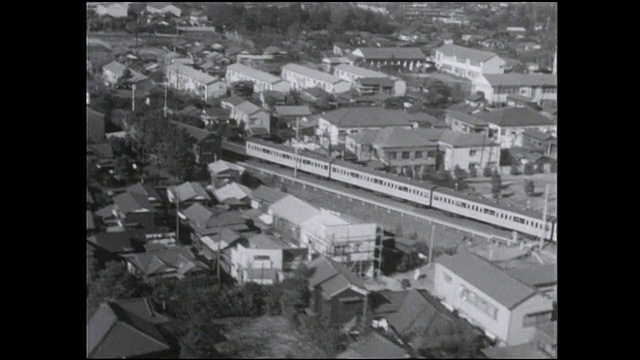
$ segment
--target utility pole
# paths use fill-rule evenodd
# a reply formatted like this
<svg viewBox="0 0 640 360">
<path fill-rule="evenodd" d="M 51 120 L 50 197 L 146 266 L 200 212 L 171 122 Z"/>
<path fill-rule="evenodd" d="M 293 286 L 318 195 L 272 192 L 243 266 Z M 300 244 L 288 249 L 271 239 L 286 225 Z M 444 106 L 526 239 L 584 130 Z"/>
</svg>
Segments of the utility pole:
<svg viewBox="0 0 640 360">
<path fill-rule="evenodd" d="M 539 247 L 540 245 L 540 250 L 542 250 L 544 243 L 544 238 L 547 228 L 547 208 L 548 202 L 549 184 L 547 184 L 545 190 L 545 198 L 543 212 L 543 227 L 540 239 Z"/>
<path fill-rule="evenodd" d="M 165 80 L 164 87 L 164 116 L 166 119 L 167 115 L 167 84 Z"/>
<path fill-rule="evenodd" d="M 430 236 L 429 257 L 428 255 L 428 264 L 431 265 L 433 256 L 434 238 L 435 226 L 436 225 L 432 224 Z"/>
<path fill-rule="evenodd" d="M 177 193 L 175 193 L 175 191 L 171 191 L 174 192 L 174 200 L 176 205 L 176 241 L 179 241 L 179 223 L 180 225 L 179 218 L 179 199 Z"/>
<path fill-rule="evenodd" d="M 135 112 L 135 94 L 136 86 L 134 83 L 132 86 L 132 112 Z"/>
<path fill-rule="evenodd" d="M 294 148 L 295 155 L 294 156 L 295 165 L 294 170 L 294 178 L 297 178 L 298 163 L 299 159 L 298 156 L 299 136 L 299 117 L 297 117 L 296 120 L 296 145 Z"/>
<path fill-rule="evenodd" d="M 219 236 L 219 240 L 217 252 L 216 269 L 218 281 L 220 281 L 221 277 L 220 276 L 220 267 L 221 251 L 222 235 L 221 230 L 221 226 L 219 222 L 218 228 Z"/>
</svg>

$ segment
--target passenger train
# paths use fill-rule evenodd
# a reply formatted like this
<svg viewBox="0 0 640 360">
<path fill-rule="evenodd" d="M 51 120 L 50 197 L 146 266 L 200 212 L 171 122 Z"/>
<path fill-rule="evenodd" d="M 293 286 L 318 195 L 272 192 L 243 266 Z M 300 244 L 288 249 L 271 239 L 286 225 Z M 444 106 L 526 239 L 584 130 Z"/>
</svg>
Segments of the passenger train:
<svg viewBox="0 0 640 360">
<path fill-rule="evenodd" d="M 292 168 L 296 167 L 296 157 L 298 162 L 297 166 L 298 170 L 404 200 L 426 207 L 430 207 L 535 237 L 540 237 L 544 231 L 544 239 L 557 242 L 557 221 L 549 217 L 545 223 L 541 217 L 530 211 L 507 205 L 498 204 L 488 199 L 471 196 L 427 182 L 403 177 L 397 175 L 371 169 L 355 164 L 340 160 L 335 160 L 305 151 L 301 151 L 297 154 L 290 148 L 263 140 L 251 139 L 246 142 L 246 154 L 255 158 Z"/>
</svg>

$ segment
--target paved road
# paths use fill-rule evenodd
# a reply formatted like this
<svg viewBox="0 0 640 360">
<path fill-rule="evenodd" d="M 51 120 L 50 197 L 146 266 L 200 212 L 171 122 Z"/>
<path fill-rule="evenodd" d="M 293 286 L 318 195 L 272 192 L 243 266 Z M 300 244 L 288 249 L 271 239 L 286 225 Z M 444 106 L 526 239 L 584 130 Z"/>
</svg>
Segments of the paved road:
<svg viewBox="0 0 640 360">
<path fill-rule="evenodd" d="M 506 240 L 511 240 L 513 232 L 501 230 L 489 225 L 465 219 L 452 218 L 451 216 L 437 210 L 419 208 L 407 203 L 371 193 L 365 190 L 353 188 L 347 189 L 344 185 L 324 180 L 320 180 L 310 175 L 299 172 L 297 182 L 311 186 L 359 201 L 370 204 L 372 206 L 386 208 L 399 213 L 419 219 L 438 224 L 442 226 L 473 234 L 474 235 L 486 238 L 494 237 Z M 293 181 L 292 170 L 280 168 L 279 166 L 270 164 L 262 164 L 254 160 L 238 163 L 248 168 L 283 177 L 290 181 Z"/>
</svg>

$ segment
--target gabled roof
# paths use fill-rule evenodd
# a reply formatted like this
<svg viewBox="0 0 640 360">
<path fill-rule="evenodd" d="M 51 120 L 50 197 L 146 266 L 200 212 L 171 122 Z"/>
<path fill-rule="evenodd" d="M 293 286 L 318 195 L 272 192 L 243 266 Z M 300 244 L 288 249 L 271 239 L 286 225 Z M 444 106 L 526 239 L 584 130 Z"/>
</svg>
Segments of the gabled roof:
<svg viewBox="0 0 640 360">
<path fill-rule="evenodd" d="M 106 143 L 102 144 L 92 144 L 87 146 L 88 153 L 89 152 L 91 152 L 97 156 L 99 156 L 105 158 L 112 159 L 114 156 L 112 148 L 110 144 L 109 143 Z"/>
<path fill-rule="evenodd" d="M 103 66 L 103 71 L 107 70 L 114 73 L 115 74 L 122 76 L 128 68 L 124 65 L 116 61 L 112 61 L 112 62 Z"/>
<path fill-rule="evenodd" d="M 487 122 L 479 118 L 468 113 L 452 110 L 446 110 L 445 113 L 453 119 L 460 121 L 473 126 L 488 126 Z"/>
<path fill-rule="evenodd" d="M 369 78 L 389 78 L 389 75 L 381 72 L 375 71 L 360 67 L 352 65 L 346 64 L 341 64 L 335 67 L 334 74 L 339 70 L 346 72 L 352 73 L 358 76 Z"/>
<path fill-rule="evenodd" d="M 266 72 L 261 71 L 239 63 L 235 63 L 228 66 L 226 71 L 230 70 L 238 72 L 243 74 L 251 78 L 270 84 L 274 84 L 283 80 L 280 77 L 272 75 Z"/>
<path fill-rule="evenodd" d="M 209 171 L 215 174 L 219 174 L 231 170 L 239 172 L 241 175 L 245 170 L 245 168 L 241 166 L 235 164 L 224 160 L 218 160 L 207 165 Z"/>
<path fill-rule="evenodd" d="M 251 195 L 251 189 L 243 185 L 233 182 L 213 191 L 215 197 L 220 203 L 228 199 L 232 199 L 232 198 L 240 200 L 247 198 Z"/>
<path fill-rule="evenodd" d="M 410 354 L 401 346 L 383 336 L 376 331 L 373 331 L 355 343 L 350 345 L 348 350 L 338 355 L 336 358 L 339 358 L 382 359 L 410 358 Z"/>
<path fill-rule="evenodd" d="M 506 270 L 507 274 L 525 284 L 533 287 L 554 285 L 557 284 L 557 264 L 545 264 L 543 265 L 538 265 L 522 268 L 514 268 Z"/>
<path fill-rule="evenodd" d="M 179 201 L 185 201 L 201 197 L 207 200 L 212 200 L 202 185 L 196 182 L 186 182 L 178 186 L 171 187 L 172 192 L 178 197 Z"/>
<path fill-rule="evenodd" d="M 454 131 L 448 130 L 444 130 L 441 136 L 439 141 L 446 144 L 450 145 L 455 148 L 475 147 L 490 146 L 496 146 L 497 144 L 487 138 L 484 134 L 470 133 L 465 133 Z"/>
<path fill-rule="evenodd" d="M 353 286 L 360 289 L 362 291 L 367 292 L 363 282 L 357 275 L 352 272 L 344 265 L 324 257 L 321 257 L 314 260 L 308 265 L 309 269 L 315 269 L 309 280 L 309 285 L 314 288 L 320 286 L 323 293 L 328 299 L 339 293 Z"/>
<path fill-rule="evenodd" d="M 550 134 L 542 132 L 536 129 L 526 129 L 523 133 L 524 136 L 527 136 L 537 140 L 543 141 L 547 141 L 555 138 L 554 137 L 554 136 Z"/>
<path fill-rule="evenodd" d="M 282 67 L 283 70 L 287 70 L 310 77 L 311 78 L 328 83 L 333 84 L 344 81 L 337 77 L 327 73 L 296 64 L 289 63 Z"/>
<path fill-rule="evenodd" d="M 184 273 L 195 268 L 204 269 L 209 269 L 207 265 L 197 260 L 189 248 L 184 245 L 179 247 L 171 248 L 149 252 L 122 255 L 126 260 L 146 276 L 164 273 L 170 271 L 176 271 Z"/>
<path fill-rule="evenodd" d="M 321 115 L 320 117 L 328 121 L 334 125 L 342 128 L 357 127 L 376 127 L 399 126 L 412 126 L 412 123 L 409 119 L 406 113 L 400 110 L 390 110 L 381 108 L 367 107 L 350 107 L 348 108 L 343 108 L 331 111 Z"/>
<path fill-rule="evenodd" d="M 274 214 L 296 225 L 300 225 L 305 221 L 314 215 L 321 212 L 313 206 L 291 195 L 287 195 L 287 196 L 269 206 L 269 210 Z"/>
<path fill-rule="evenodd" d="M 96 234 L 92 236 L 87 239 L 90 243 L 103 249 L 111 253 L 121 253 L 130 252 L 136 250 L 131 240 L 130 234 L 126 232 L 115 232 L 113 233 L 102 233 Z"/>
<path fill-rule="evenodd" d="M 406 147 L 435 146 L 438 144 L 429 140 L 412 130 L 396 127 L 387 127 L 379 130 L 367 130 L 363 131 L 363 138 L 370 138 L 369 132 L 375 132 L 371 144 L 383 148 Z"/>
<path fill-rule="evenodd" d="M 126 214 L 129 213 L 145 211 L 154 211 L 154 207 L 147 198 L 147 196 L 136 193 L 125 192 L 115 196 L 113 198 L 114 203 L 122 213 Z"/>
<path fill-rule="evenodd" d="M 177 121 L 171 120 L 170 123 L 177 126 L 179 128 L 185 130 L 187 134 L 191 137 L 198 143 L 211 136 L 215 134 L 206 130 L 202 129 L 183 123 Z"/>
<path fill-rule="evenodd" d="M 119 302 L 108 302 L 101 305 L 99 309 L 87 323 L 87 358 L 127 358 L 144 356 L 168 350 L 170 347 L 165 339 L 156 327 L 154 323 L 149 321 L 147 314 L 137 314 L 138 306 L 129 306 L 125 303 Z"/>
<path fill-rule="evenodd" d="M 274 203 L 287 196 L 288 194 L 276 189 L 270 188 L 263 185 L 260 185 L 258 188 L 252 191 L 252 198 L 264 201 L 268 203 Z"/>
<path fill-rule="evenodd" d="M 389 87 L 394 85 L 394 81 L 388 78 L 372 77 L 367 77 L 365 78 L 361 78 L 355 81 L 358 83 L 365 86 L 385 86 Z"/>
<path fill-rule="evenodd" d="M 505 108 L 494 111 L 489 111 L 476 114 L 475 116 L 487 122 L 503 127 L 539 126 L 546 126 L 556 125 L 553 121 L 531 109 L 527 108 Z"/>
<path fill-rule="evenodd" d="M 168 72 L 170 70 L 177 72 L 176 73 L 189 78 L 200 83 L 205 84 L 211 84 L 216 82 L 220 80 L 206 73 L 202 72 L 178 62 L 175 62 L 165 68 Z"/>
<path fill-rule="evenodd" d="M 245 101 L 240 104 L 236 106 L 236 112 L 245 113 L 243 114 L 251 115 L 263 110 L 259 107 L 248 101 Z"/>
<path fill-rule="evenodd" d="M 509 276 L 506 272 L 480 257 L 465 251 L 461 251 L 453 256 L 444 255 L 436 261 L 441 265 L 478 289 L 483 293 L 509 309 L 513 309 L 519 304 L 537 293 L 534 289 L 515 279 Z"/>
<path fill-rule="evenodd" d="M 207 225 L 210 219 L 216 214 L 213 210 L 198 203 L 195 203 L 189 207 L 182 212 L 185 217 L 194 225 L 200 228 L 206 228 Z"/>
<path fill-rule="evenodd" d="M 262 249 L 279 250 L 284 249 L 288 247 L 286 244 L 271 236 L 263 234 L 258 234 L 251 237 L 247 240 L 249 247 L 255 249 Z"/>
<path fill-rule="evenodd" d="M 245 102 L 246 100 L 235 95 L 231 95 L 230 97 L 220 100 L 223 102 L 228 103 L 234 107 L 239 105 Z"/>
<path fill-rule="evenodd" d="M 307 105 L 296 106 L 276 105 L 274 114 L 284 117 L 289 116 L 308 116 L 312 115 L 311 111 Z"/>
<path fill-rule="evenodd" d="M 557 75 L 551 74 L 528 74 L 509 73 L 505 74 L 483 74 L 484 78 L 488 81 L 491 86 L 517 86 L 521 87 L 524 86 L 541 87 L 539 86 L 557 87 Z"/>
<path fill-rule="evenodd" d="M 403 48 L 395 47 L 382 47 L 378 48 L 368 47 L 359 48 L 363 55 L 365 59 L 370 60 L 381 59 L 381 60 L 394 58 L 398 59 L 407 60 L 425 60 L 426 56 L 421 49 L 413 47 L 407 47 Z"/>
<path fill-rule="evenodd" d="M 478 63 L 485 62 L 493 57 L 498 56 L 495 53 L 473 49 L 451 44 L 446 44 L 435 50 L 442 52 L 446 56 L 451 57 L 456 56 L 457 60 L 463 62 L 469 59 L 471 63 Z"/>
<path fill-rule="evenodd" d="M 161 199 L 160 196 L 155 189 L 151 185 L 147 184 L 139 183 L 137 183 L 127 188 L 127 192 L 131 193 L 132 194 L 137 194 L 146 196 L 149 198 L 154 198 L 159 201 Z"/>
</svg>

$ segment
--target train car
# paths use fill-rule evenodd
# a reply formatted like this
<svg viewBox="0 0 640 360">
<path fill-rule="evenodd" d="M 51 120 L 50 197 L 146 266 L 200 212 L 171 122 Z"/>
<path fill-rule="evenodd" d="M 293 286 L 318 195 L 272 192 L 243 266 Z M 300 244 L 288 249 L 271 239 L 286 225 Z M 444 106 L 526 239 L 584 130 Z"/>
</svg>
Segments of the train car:
<svg viewBox="0 0 640 360">
<path fill-rule="evenodd" d="M 431 190 L 435 185 L 412 179 L 402 178 L 397 176 L 339 160 L 332 161 L 331 172 L 331 178 L 338 181 L 387 195 L 406 200 L 425 206 L 430 206 Z"/>
<path fill-rule="evenodd" d="M 330 178 L 330 162 L 326 159 L 320 156 L 315 155 L 305 151 L 301 151 L 296 155 L 294 149 L 262 140 L 254 139 L 246 141 L 246 149 L 247 155 L 253 157 L 292 168 L 297 167 L 299 170 L 327 178 Z"/>
<path fill-rule="evenodd" d="M 431 205 L 434 208 L 442 210 L 516 231 L 536 237 L 543 235 L 545 239 L 550 240 L 554 239 L 552 222 L 548 221 L 544 222 L 541 218 L 537 216 L 532 212 L 527 211 L 513 207 L 501 205 L 482 198 L 469 196 L 446 188 L 439 187 L 434 190 Z"/>
</svg>

